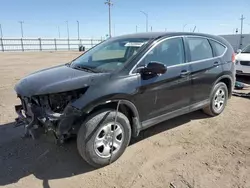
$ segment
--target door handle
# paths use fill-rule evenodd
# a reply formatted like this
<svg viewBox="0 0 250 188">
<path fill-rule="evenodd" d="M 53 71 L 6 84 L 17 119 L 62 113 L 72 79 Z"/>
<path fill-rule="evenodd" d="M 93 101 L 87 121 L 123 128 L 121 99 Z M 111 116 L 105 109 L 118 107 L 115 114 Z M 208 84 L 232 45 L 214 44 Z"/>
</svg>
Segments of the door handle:
<svg viewBox="0 0 250 188">
<path fill-rule="evenodd" d="M 190 75 L 191 72 L 186 70 L 182 70 L 184 71 L 181 71 L 180 75 L 181 77 L 185 77 L 189 75 Z"/>
<path fill-rule="evenodd" d="M 219 64 L 219 62 L 214 62 L 214 66 L 218 66 Z"/>
</svg>

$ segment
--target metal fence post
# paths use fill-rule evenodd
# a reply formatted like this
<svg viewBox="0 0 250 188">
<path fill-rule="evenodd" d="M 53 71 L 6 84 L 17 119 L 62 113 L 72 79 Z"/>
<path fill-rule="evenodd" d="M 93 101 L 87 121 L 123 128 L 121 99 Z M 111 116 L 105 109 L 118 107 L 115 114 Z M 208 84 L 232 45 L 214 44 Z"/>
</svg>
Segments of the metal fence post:
<svg viewBox="0 0 250 188">
<path fill-rule="evenodd" d="M 68 37 L 68 50 L 70 50 L 70 41 Z"/>
<path fill-rule="evenodd" d="M 41 38 L 38 38 L 39 42 L 39 46 L 41 52 L 42 51 L 42 47 Z"/>
<path fill-rule="evenodd" d="M 57 47 L 56 38 L 54 39 L 55 47 L 55 51 L 57 51 Z"/>
<path fill-rule="evenodd" d="M 23 40 L 21 37 L 21 45 L 22 51 L 24 51 L 24 47 Z"/>
<path fill-rule="evenodd" d="M 80 39 L 80 45 L 82 45 L 82 39 Z"/>
<path fill-rule="evenodd" d="M 2 38 L 0 39 L 1 43 L 2 52 L 4 52 L 4 48 L 3 39 Z"/>
</svg>

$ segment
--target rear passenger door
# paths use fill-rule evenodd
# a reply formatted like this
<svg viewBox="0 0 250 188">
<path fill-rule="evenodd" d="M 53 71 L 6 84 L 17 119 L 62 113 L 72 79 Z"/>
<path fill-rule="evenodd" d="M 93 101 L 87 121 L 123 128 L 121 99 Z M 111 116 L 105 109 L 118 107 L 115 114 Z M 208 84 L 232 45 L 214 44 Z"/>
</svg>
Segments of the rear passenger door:
<svg viewBox="0 0 250 188">
<path fill-rule="evenodd" d="M 192 90 L 193 94 L 191 101 L 191 104 L 195 104 L 201 102 L 205 102 L 205 100 L 209 99 L 210 94 L 213 84 L 216 80 L 218 76 L 222 71 L 221 60 L 217 53 L 212 47 L 212 45 L 209 39 L 204 37 L 199 37 L 193 36 L 191 37 L 185 37 L 186 47 L 187 45 L 187 50 L 189 51 L 188 56 L 188 60 L 190 65 L 191 73 Z"/>
</svg>

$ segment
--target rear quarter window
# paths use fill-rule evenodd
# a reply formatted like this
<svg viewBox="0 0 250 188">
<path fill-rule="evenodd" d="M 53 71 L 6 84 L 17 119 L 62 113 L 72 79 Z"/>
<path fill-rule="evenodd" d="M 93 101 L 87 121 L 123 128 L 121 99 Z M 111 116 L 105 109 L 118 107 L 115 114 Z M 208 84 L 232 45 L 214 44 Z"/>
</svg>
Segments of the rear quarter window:
<svg viewBox="0 0 250 188">
<path fill-rule="evenodd" d="M 206 59 L 213 58 L 213 54 L 212 50 L 211 45 L 210 45 L 208 40 L 204 38 L 194 37 L 188 37 L 187 40 L 190 51 L 191 59 L 191 61 L 197 61 Z"/>
<path fill-rule="evenodd" d="M 210 40 L 210 42 L 213 48 L 215 55 L 215 56 L 219 56 L 223 55 L 226 50 L 226 47 L 223 45 L 213 40 Z"/>
</svg>

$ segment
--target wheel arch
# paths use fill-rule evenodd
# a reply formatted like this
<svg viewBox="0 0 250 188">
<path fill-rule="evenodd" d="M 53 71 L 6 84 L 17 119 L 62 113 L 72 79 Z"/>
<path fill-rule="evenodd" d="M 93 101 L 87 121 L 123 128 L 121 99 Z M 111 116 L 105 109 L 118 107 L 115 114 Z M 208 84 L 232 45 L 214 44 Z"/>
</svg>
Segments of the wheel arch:
<svg viewBox="0 0 250 188">
<path fill-rule="evenodd" d="M 234 82 L 231 76 L 229 75 L 223 75 L 219 77 L 215 82 L 213 86 L 214 87 L 217 83 L 221 82 L 225 83 L 228 89 L 228 97 L 231 98 L 234 85 Z"/>
<path fill-rule="evenodd" d="M 138 110 L 137 109 L 133 102 L 130 101 L 126 99 L 113 99 L 111 100 L 107 100 L 96 104 L 92 106 L 92 107 L 85 111 L 86 114 L 84 115 L 88 116 L 96 112 L 106 108 L 107 109 L 112 109 L 116 110 L 117 108 L 118 103 L 119 103 L 119 107 L 118 111 L 124 113 L 122 114 L 126 115 L 129 120 L 132 132 L 132 136 L 134 137 L 138 136 L 139 132 L 141 129 L 141 124 Z"/>
</svg>

